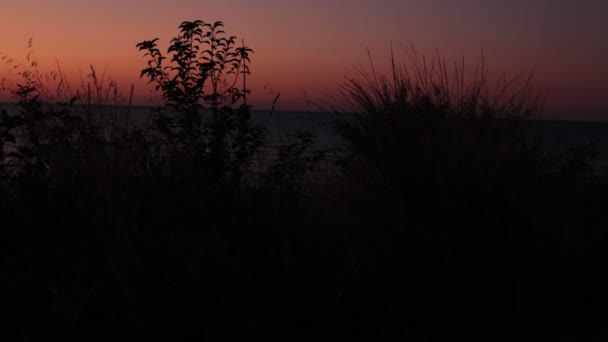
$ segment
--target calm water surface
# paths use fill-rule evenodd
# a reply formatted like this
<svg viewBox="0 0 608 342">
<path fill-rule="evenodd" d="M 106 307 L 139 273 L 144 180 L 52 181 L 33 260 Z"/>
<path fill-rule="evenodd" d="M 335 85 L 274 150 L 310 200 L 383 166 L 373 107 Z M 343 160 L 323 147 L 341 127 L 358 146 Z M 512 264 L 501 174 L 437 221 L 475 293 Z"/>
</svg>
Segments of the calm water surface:
<svg viewBox="0 0 608 342">
<path fill-rule="evenodd" d="M 349 119 L 349 114 L 342 114 L 318 112 L 284 111 L 275 111 L 253 110 L 252 119 L 266 128 L 266 143 L 264 152 L 267 156 L 275 153 L 278 147 L 293 141 L 297 132 L 302 130 L 312 132 L 315 136 L 315 147 L 329 150 L 335 154 L 345 150 L 345 144 L 335 132 L 333 128 L 333 122 L 339 118 Z M 597 156 L 590 164 L 592 175 L 608 175 L 608 122 L 557 121 L 541 120 L 543 121 L 532 121 L 529 132 L 531 141 L 541 143 L 550 150 L 558 153 L 574 146 L 592 145 L 596 148 Z M 151 107 L 133 107 L 129 110 L 125 107 L 112 108 L 104 106 L 103 110 L 108 121 L 115 116 L 121 126 L 145 126 L 151 122 Z M 0 109 L 6 109 L 9 113 L 18 111 L 17 106 L 6 104 L 0 104 Z"/>
</svg>

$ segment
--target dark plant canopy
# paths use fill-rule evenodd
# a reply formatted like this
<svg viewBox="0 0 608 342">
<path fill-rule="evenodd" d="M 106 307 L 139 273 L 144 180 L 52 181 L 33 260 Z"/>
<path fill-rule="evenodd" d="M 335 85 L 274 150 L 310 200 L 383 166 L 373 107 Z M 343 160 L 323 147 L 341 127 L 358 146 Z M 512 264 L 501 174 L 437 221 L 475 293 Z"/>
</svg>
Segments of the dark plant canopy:
<svg viewBox="0 0 608 342">
<path fill-rule="evenodd" d="M 89 81 L 72 94 L 66 86 L 53 93 L 34 63 L 20 72 L 24 82 L 12 91 L 18 102 L 18 112 L 0 112 L 0 341 L 250 341 L 265 340 L 352 341 L 415 341 L 606 340 L 607 271 L 607 182 L 588 178 L 585 172 L 593 151 L 584 145 L 557 155 L 527 138 L 531 119 L 541 108 L 543 93 L 532 91 L 529 81 L 501 83 L 498 94 L 489 94 L 483 65 L 475 82 L 465 83 L 457 66 L 452 75 L 439 57 L 428 67 L 413 54 L 408 67 L 395 62 L 389 76 L 362 68 L 339 87 L 342 107 L 332 115 L 341 116 L 334 132 L 341 142 L 317 151 L 313 134 L 297 130 L 288 145 L 271 146 L 246 99 L 251 49 L 224 32 L 222 22 L 184 21 L 164 52 L 157 38 L 136 44 L 149 63 L 141 72 L 163 97 L 163 105 L 151 110 L 149 123 L 139 126 L 129 125 L 130 106 L 123 116 L 116 83 L 104 83 L 92 67 Z"/>
</svg>

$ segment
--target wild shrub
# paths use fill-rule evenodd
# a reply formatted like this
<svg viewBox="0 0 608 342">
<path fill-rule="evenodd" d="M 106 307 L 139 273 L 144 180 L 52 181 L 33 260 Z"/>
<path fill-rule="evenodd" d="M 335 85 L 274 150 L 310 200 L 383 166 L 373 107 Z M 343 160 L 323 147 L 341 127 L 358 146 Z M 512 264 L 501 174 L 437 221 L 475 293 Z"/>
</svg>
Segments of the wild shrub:
<svg viewBox="0 0 608 342">
<path fill-rule="evenodd" d="M 549 325 L 551 314 L 543 304 L 552 301 L 566 304 L 569 319 L 576 320 L 567 293 L 581 284 L 555 285 L 577 274 L 574 265 L 584 239 L 576 237 L 586 219 L 580 183 L 590 156 L 586 149 L 574 150 L 567 156 L 554 158 L 539 144 L 529 140 L 528 125 L 541 111 L 545 93 L 531 88 L 532 75 L 500 80 L 494 87 L 482 61 L 471 80 L 466 81 L 464 67 L 455 64 L 453 70 L 439 55 L 431 59 L 419 58 L 414 49 L 406 49 L 406 63 L 393 62 L 391 73 L 387 75 L 377 72 L 373 64 L 368 68 L 358 68 L 340 87 L 338 112 L 355 113 L 337 124 L 337 131 L 349 146 L 349 153 L 342 162 L 343 179 L 336 192 L 351 221 L 352 261 L 358 272 L 352 276 L 368 286 L 351 290 L 368 293 L 371 308 L 377 300 L 393 304 L 394 311 L 382 317 L 397 317 L 421 336 L 442 336 L 455 333 L 473 337 L 486 334 L 507 322 L 510 336 L 523 335 Z M 384 286 L 375 287 L 369 279 L 373 279 Z"/>
<path fill-rule="evenodd" d="M 529 195 L 545 193 L 541 188 L 552 180 L 567 163 L 557 163 L 545 154 L 541 146 L 528 139 L 528 122 L 542 111 L 545 92 L 535 91 L 531 85 L 532 74 L 525 78 L 504 79 L 494 88 L 482 61 L 470 82 L 464 79 L 464 66 L 455 65 L 453 71 L 439 55 L 428 61 L 417 56 L 415 49 L 406 50 L 408 63 L 397 63 L 393 55 L 392 73 L 388 76 L 376 72 L 372 63 L 371 70 L 355 68 L 356 75 L 340 85 L 341 111 L 354 112 L 354 119 L 343 120 L 337 123 L 338 132 L 350 146 L 351 153 L 345 162 L 345 172 L 354 174 L 360 182 L 369 186 L 372 193 L 384 193 L 397 202 L 410 201 L 432 211 L 469 209 L 474 217 L 481 213 L 477 209 L 496 204 L 495 210 L 508 212 L 511 207 L 525 208 L 531 206 L 533 201 Z M 581 177 L 583 169 L 579 168 L 573 173 L 569 171 L 569 177 Z"/>
<path fill-rule="evenodd" d="M 236 46 L 236 37 L 226 35 L 222 28 L 223 22 L 208 23 L 198 20 L 190 22 L 182 22 L 178 36 L 172 39 L 165 56 L 158 47 L 156 39 L 141 42 L 136 46 L 149 58 L 148 63 L 149 67 L 142 70 L 141 76 L 149 79 L 161 93 L 168 111 L 160 110 L 155 117 L 156 130 L 163 134 L 171 149 L 170 154 L 190 151 L 188 157 L 199 158 L 207 167 L 215 181 L 238 183 L 249 173 L 251 165 L 263 142 L 264 132 L 262 128 L 251 121 L 250 108 L 247 102 L 246 76 L 250 73 L 248 64 L 250 60 L 249 56 L 253 51 L 244 45 Z"/>
</svg>

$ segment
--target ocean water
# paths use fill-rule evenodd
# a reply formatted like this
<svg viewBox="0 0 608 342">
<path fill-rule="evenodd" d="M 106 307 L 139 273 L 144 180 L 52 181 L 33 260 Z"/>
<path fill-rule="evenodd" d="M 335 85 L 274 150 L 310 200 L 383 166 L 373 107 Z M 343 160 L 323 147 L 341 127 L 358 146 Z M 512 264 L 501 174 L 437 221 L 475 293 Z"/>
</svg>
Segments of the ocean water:
<svg viewBox="0 0 608 342">
<path fill-rule="evenodd" d="M 529 126 L 529 138 L 531 143 L 539 143 L 552 154 L 558 154 L 565 153 L 575 147 L 591 146 L 596 153 L 595 157 L 589 162 L 589 176 L 607 178 L 608 174 L 608 122 L 568 121 L 532 120 Z M 336 133 L 334 129 L 334 122 L 338 119 L 349 119 L 349 114 L 344 114 L 313 112 L 280 112 L 270 113 L 266 111 L 254 111 L 252 116 L 255 121 L 267 127 L 269 133 L 268 138 L 271 146 L 278 146 L 289 141 L 297 130 L 307 130 L 313 133 L 316 139 L 316 145 L 320 148 L 330 148 L 335 150 L 335 154 L 338 155 L 346 150 L 346 144 Z"/>
<path fill-rule="evenodd" d="M 338 119 L 349 119 L 350 114 L 343 114 L 320 112 L 252 110 L 252 120 L 266 128 L 266 142 L 263 153 L 271 159 L 280 146 L 293 142 L 298 131 L 308 131 L 315 135 L 314 148 L 327 150 L 330 157 L 343 153 L 346 149 L 346 144 L 336 133 L 334 129 L 334 122 Z M 554 153 L 559 153 L 578 146 L 592 145 L 597 154 L 590 164 L 590 176 L 608 177 L 608 122 L 562 121 L 538 120 L 530 122 L 529 137 L 531 142 L 540 143 L 547 149 Z M 115 117 L 119 126 L 123 127 L 146 126 L 152 122 L 151 117 L 152 109 L 148 107 L 133 107 L 129 110 L 125 107 L 99 107 L 108 121 Z M 19 111 L 16 106 L 8 104 L 0 104 L 0 108 L 13 113 Z"/>
<path fill-rule="evenodd" d="M 608 179 L 608 122 L 570 121 L 559 121 L 543 120 L 541 121 L 532 121 L 529 128 L 529 134 L 532 142 L 539 142 L 547 149 L 555 153 L 560 153 L 576 147 L 589 146 L 594 150 L 595 155 L 589 164 L 590 177 L 600 177 L 604 179 Z"/>
</svg>

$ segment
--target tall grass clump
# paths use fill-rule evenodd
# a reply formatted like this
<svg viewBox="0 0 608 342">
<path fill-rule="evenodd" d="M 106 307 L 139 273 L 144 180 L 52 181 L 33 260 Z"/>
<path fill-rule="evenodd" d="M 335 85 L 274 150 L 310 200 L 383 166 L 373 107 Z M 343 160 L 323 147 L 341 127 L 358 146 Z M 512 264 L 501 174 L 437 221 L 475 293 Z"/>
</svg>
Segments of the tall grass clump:
<svg viewBox="0 0 608 342">
<path fill-rule="evenodd" d="M 545 301 L 568 302 L 568 286 L 550 286 L 577 272 L 572 266 L 577 257 L 573 250 L 580 247 L 581 240 L 576 240 L 578 224 L 583 220 L 581 182 L 584 168 L 572 169 L 573 159 L 554 158 L 538 143 L 531 141 L 527 131 L 530 121 L 541 112 L 546 92 L 532 88 L 532 73 L 493 82 L 482 61 L 472 72 L 465 71 L 464 62 L 449 64 L 438 54 L 429 59 L 418 55 L 412 46 L 404 50 L 405 61 L 400 63 L 392 53 L 390 74 L 378 73 L 371 58 L 369 68 L 355 67 L 353 75 L 340 85 L 337 108 L 346 118 L 337 123 L 337 131 L 350 147 L 349 152 L 341 162 L 344 177 L 335 194 L 352 215 L 353 224 L 350 233 L 357 249 L 353 261 L 362 281 L 373 278 L 386 287 L 359 289 L 368 293 L 371 308 L 376 300 L 393 301 L 391 318 L 409 322 L 411 329 L 424 336 L 452 336 L 456 333 L 471 337 L 491 334 L 493 329 L 502 329 L 508 336 L 522 336 L 557 318 L 546 312 Z"/>
<path fill-rule="evenodd" d="M 107 261 L 108 246 L 116 243 L 121 208 L 119 188 L 124 185 L 118 176 L 124 171 L 125 161 L 122 126 L 117 124 L 117 110 L 118 94 L 115 83 L 90 85 L 99 80 L 92 68 L 92 74 L 83 80 L 82 87 L 69 88 L 60 68 L 49 74 L 39 72 L 37 62 L 28 56 L 29 63 L 16 66 L 21 80 L 11 92 L 17 103 L 17 110 L 3 110 L 0 116 L 0 205 L 2 245 L 2 265 L 3 301 L 9 314 L 0 316 L 1 325 L 13 327 L 4 331 L 7 339 L 28 339 L 65 338 L 77 326 L 86 304 L 99 284 L 105 284 Z M 110 101 L 102 100 L 106 93 Z"/>
<path fill-rule="evenodd" d="M 512 79 L 503 78 L 497 85 L 492 85 L 483 61 L 476 67 L 470 80 L 466 79 L 464 62 L 451 67 L 438 55 L 428 60 L 417 55 L 414 47 L 405 49 L 406 63 L 398 63 L 392 55 L 391 75 L 386 76 L 375 71 L 373 61 L 369 69 L 355 68 L 355 75 L 339 86 L 340 111 L 354 113 L 354 117 L 337 123 L 338 133 L 350 144 L 352 154 L 345 160 L 347 172 L 365 172 L 366 182 L 373 182 L 376 189 L 394 195 L 397 201 L 410 200 L 426 203 L 425 208 L 445 205 L 449 208 L 479 204 L 492 205 L 485 200 L 499 197 L 507 212 L 510 205 L 517 206 L 530 199 L 522 195 L 554 178 L 565 182 L 581 178 L 583 169 L 567 172 L 566 162 L 549 158 L 540 144 L 528 138 L 527 124 L 542 110 L 545 93 L 541 90 L 534 90 L 531 84 L 532 74 L 518 76 Z M 455 203 L 441 203 L 446 199 L 454 199 Z M 480 201 L 475 204 L 466 201 Z"/>
</svg>

